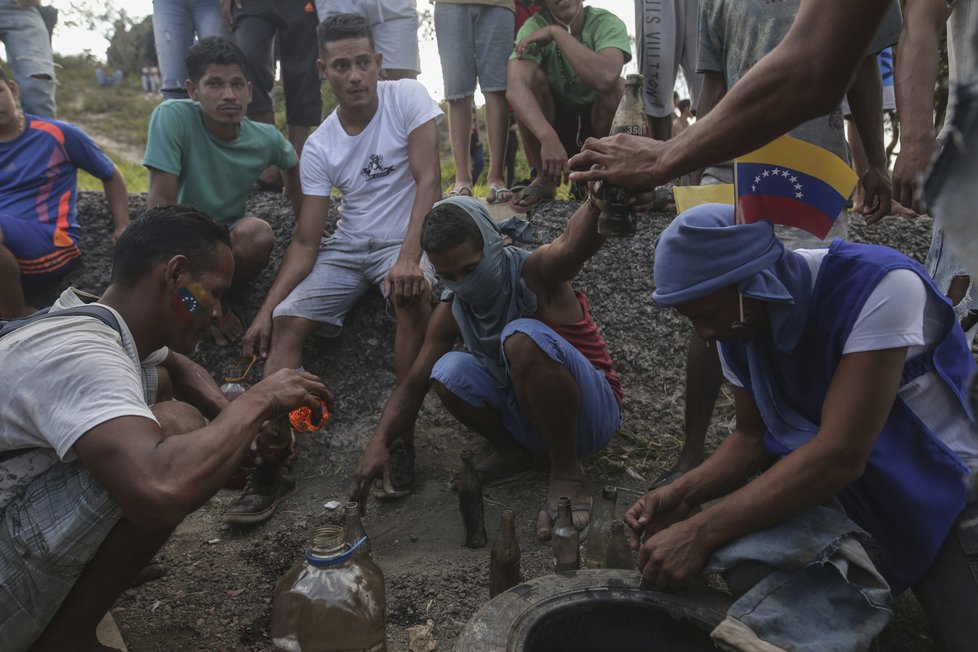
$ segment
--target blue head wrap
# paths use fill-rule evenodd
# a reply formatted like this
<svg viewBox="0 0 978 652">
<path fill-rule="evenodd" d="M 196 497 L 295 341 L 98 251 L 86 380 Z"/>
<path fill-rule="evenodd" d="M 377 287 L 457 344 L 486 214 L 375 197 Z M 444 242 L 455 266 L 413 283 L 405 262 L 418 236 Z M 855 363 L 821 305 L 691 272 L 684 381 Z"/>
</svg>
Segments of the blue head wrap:
<svg viewBox="0 0 978 652">
<path fill-rule="evenodd" d="M 807 309 L 811 288 L 811 277 L 807 264 L 792 252 L 784 247 L 774 234 L 773 226 L 765 221 L 748 224 L 734 224 L 734 206 L 727 204 L 703 204 L 686 211 L 675 219 L 660 235 L 655 248 L 654 272 L 655 290 L 652 298 L 661 305 L 672 306 L 702 298 L 730 286 L 735 286 L 743 296 L 768 302 L 768 314 L 776 348 L 787 353 L 795 349 L 807 316 Z"/>
</svg>

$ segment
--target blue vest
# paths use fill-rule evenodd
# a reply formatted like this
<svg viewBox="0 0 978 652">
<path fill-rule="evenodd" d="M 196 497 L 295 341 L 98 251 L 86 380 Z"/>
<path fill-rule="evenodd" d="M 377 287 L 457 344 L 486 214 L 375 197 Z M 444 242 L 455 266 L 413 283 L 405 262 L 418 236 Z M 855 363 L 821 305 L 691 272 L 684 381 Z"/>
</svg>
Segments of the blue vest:
<svg viewBox="0 0 978 652">
<path fill-rule="evenodd" d="M 790 355 L 776 350 L 768 337 L 753 342 L 722 344 L 724 360 L 753 394 L 767 429 L 763 443 L 768 454 L 785 456 L 817 435 L 822 406 L 849 334 L 866 300 L 886 273 L 895 269 L 911 269 L 924 281 L 929 294 L 941 298 L 941 336 L 934 349 L 906 361 L 900 386 L 927 372 L 935 370 L 957 398 L 963 412 L 974 419 L 965 397 L 967 382 L 976 367 L 952 309 L 921 266 L 904 255 L 885 247 L 834 241 L 823 260 L 812 293 L 806 325 L 798 346 Z M 914 583 L 927 571 L 966 501 L 965 475 L 970 469 L 916 417 L 898 396 L 868 460 L 864 474 L 838 495 L 851 519 L 871 534 L 881 549 L 876 565 L 897 594 Z M 775 399 L 765 398 L 768 393 L 757 389 L 774 386 Z"/>
</svg>

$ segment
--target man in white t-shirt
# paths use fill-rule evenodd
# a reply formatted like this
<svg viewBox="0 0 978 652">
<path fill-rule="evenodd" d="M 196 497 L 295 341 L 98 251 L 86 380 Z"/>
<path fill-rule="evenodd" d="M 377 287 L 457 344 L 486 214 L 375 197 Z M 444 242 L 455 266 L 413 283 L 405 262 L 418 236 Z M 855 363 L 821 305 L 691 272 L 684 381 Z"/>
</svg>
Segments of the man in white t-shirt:
<svg viewBox="0 0 978 652">
<path fill-rule="evenodd" d="M 319 406 L 320 397 L 330 400 L 324 385 L 310 374 L 287 370 L 267 379 L 229 405 L 208 373 L 181 354 L 191 352 L 214 316 L 220 316 L 220 296 L 230 285 L 234 267 L 228 230 L 187 205 L 165 205 L 150 210 L 123 233 L 115 247 L 111 283 L 97 303 L 109 323 L 93 316 L 56 314 L 85 303 L 76 291 L 67 290 L 51 309 L 51 315 L 0 337 L 0 546 L 0 650 L 73 650 L 94 648 L 96 625 L 122 592 L 134 582 L 176 525 L 223 487 L 263 422 L 300 405 Z M 190 402 L 167 400 L 175 393 Z"/>
<path fill-rule="evenodd" d="M 404 378 L 420 348 L 430 312 L 429 292 L 434 280 L 433 268 L 422 255 L 419 236 L 422 219 L 441 196 L 437 125 L 443 114 L 422 85 L 414 80 L 378 81 L 383 56 L 375 51 L 370 29 L 362 16 L 341 14 L 328 17 L 319 27 L 321 55 L 318 65 L 337 99 L 338 107 L 307 140 L 300 163 L 303 203 L 293 237 L 275 281 L 243 340 L 245 356 L 257 351 L 265 361 L 265 375 L 282 368 L 299 368 L 302 363 L 302 346 L 308 336 L 319 330 L 335 337 L 352 305 L 373 286 L 379 286 L 397 316 L 394 363 L 398 383 Z M 282 472 L 282 463 L 288 455 L 289 441 L 275 441 L 271 433 L 263 433 L 259 446 L 261 461 L 242 497 L 225 512 L 225 521 L 234 524 L 256 523 L 269 517 L 282 499 L 294 490 L 294 482 Z M 328 237 L 323 236 L 334 187 L 342 194 L 336 231 Z M 409 457 L 413 469 L 413 431 L 392 444 L 395 460 Z"/>
<path fill-rule="evenodd" d="M 816 639 L 835 650 L 865 649 L 890 617 L 890 599 L 911 586 L 947 649 L 971 648 L 978 633 L 973 611 L 978 597 L 973 541 L 978 537 L 978 509 L 964 481 L 978 460 L 978 429 L 965 395 L 975 364 L 953 310 L 919 263 L 888 247 L 834 241 L 828 249 L 790 251 L 776 237 L 770 223 L 734 224 L 734 206 L 708 203 L 683 213 L 660 235 L 655 252 L 655 300 L 689 318 L 699 338 L 718 345 L 727 378 L 735 385 L 736 427 L 705 462 L 668 485 L 649 491 L 625 515 L 643 574 L 660 588 L 672 587 L 703 571 L 725 571 L 737 601 L 713 636 L 728 641 L 756 638 L 789 650 Z M 860 545 L 868 540 L 872 562 Z"/>
</svg>

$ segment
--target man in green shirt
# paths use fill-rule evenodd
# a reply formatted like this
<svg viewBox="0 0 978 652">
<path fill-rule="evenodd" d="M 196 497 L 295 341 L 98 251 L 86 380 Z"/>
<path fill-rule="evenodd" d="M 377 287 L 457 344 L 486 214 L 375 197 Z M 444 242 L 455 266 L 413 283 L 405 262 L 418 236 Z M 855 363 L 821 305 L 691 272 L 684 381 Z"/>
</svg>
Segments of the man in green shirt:
<svg viewBox="0 0 978 652">
<path fill-rule="evenodd" d="M 297 216 L 301 202 L 296 154 L 292 146 L 274 126 L 251 121 L 244 116 L 253 91 L 246 75 L 246 59 L 235 43 L 216 37 L 207 37 L 188 49 L 186 62 L 189 78 L 185 84 L 191 100 L 166 100 L 156 108 L 151 116 L 144 164 L 151 174 L 147 206 L 176 202 L 194 205 L 231 229 L 231 243 L 235 264 L 233 284 L 237 285 L 255 277 L 267 264 L 274 241 L 274 234 L 267 221 L 246 214 L 246 204 L 251 186 L 269 164 L 274 164 L 284 171 L 285 186 Z M 240 324 L 220 329 L 225 337 L 235 327 L 240 330 Z"/>
<path fill-rule="evenodd" d="M 513 209 L 523 212 L 541 201 L 552 199 L 556 188 L 569 174 L 568 158 L 579 151 L 584 140 L 591 136 L 602 137 L 609 134 L 613 117 L 624 90 L 621 69 L 631 58 L 630 44 L 624 23 L 615 15 L 602 9 L 583 6 L 583 0 L 543 0 L 545 7 L 521 26 L 507 69 L 508 86 L 506 97 L 515 112 L 528 161 L 536 170 L 536 177 L 512 202 Z"/>
</svg>

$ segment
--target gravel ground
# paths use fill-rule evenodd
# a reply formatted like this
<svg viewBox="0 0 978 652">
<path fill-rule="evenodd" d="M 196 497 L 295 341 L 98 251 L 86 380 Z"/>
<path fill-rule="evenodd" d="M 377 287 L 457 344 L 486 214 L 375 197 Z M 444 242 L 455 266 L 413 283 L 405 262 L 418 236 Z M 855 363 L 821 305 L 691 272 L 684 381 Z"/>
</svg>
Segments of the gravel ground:
<svg viewBox="0 0 978 652">
<path fill-rule="evenodd" d="M 224 490 L 183 522 L 159 556 L 169 573 L 162 579 L 127 592 L 112 611 L 130 650 L 270 650 L 268 627 L 274 583 L 299 556 L 309 527 L 322 521 L 324 501 L 347 495 L 351 471 L 393 384 L 392 359 L 393 323 L 385 316 L 380 295 L 373 291 L 353 310 L 340 337 L 330 340 L 312 337 L 306 348 L 305 367 L 325 378 L 336 396 L 336 409 L 326 433 L 303 440 L 296 470 L 299 489 L 268 522 L 248 529 L 233 529 L 221 524 L 220 513 L 237 495 Z M 653 213 L 645 217 L 635 238 L 608 242 L 581 273 L 575 284 L 588 294 L 594 314 L 604 334 L 625 390 L 624 425 L 607 450 L 586 463 L 596 488 L 609 483 L 634 491 L 673 463 L 681 443 L 685 350 L 690 328 L 674 312 L 657 308 L 651 300 L 652 241 L 673 216 Z M 407 628 L 432 619 L 439 650 L 450 649 L 464 622 L 487 600 L 488 551 L 461 548 L 462 530 L 450 484 L 462 448 L 481 448 L 480 440 L 454 422 L 430 396 L 418 421 L 418 489 L 409 499 L 382 505 L 372 501 L 364 524 L 372 540 L 373 555 L 386 574 L 389 643 L 392 650 L 407 649 Z M 487 492 L 487 525 L 492 539 L 503 506 L 516 510 L 526 579 L 549 571 L 549 549 L 534 543 L 531 526 L 545 493 L 546 473 L 540 469 L 521 480 Z M 85 260 L 66 282 L 96 294 L 104 289 L 110 270 L 109 216 L 101 193 L 82 193 L 79 202 Z M 255 313 L 272 279 L 293 222 L 286 197 L 264 193 L 253 196 L 249 211 L 272 222 L 278 237 L 273 264 L 248 289 L 233 300 L 246 320 Z M 891 219 L 875 227 L 852 226 L 852 239 L 891 245 L 921 260 L 927 251 L 931 221 Z M 927 628 L 911 596 L 898 602 L 897 617 L 880 641 L 880 651 L 931 651 Z M 534 247 L 559 234 L 575 205 L 555 201 L 531 213 Z M 240 351 L 204 342 L 195 358 L 219 378 L 237 359 Z M 716 409 L 712 442 L 730 422 L 733 406 L 725 394 Z M 145 208 L 145 196 L 130 196 L 133 215 Z M 55 292 L 35 298 L 35 305 L 47 305 Z"/>
</svg>

